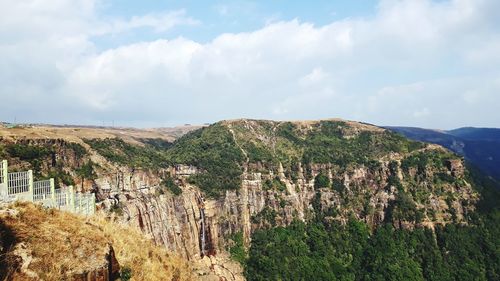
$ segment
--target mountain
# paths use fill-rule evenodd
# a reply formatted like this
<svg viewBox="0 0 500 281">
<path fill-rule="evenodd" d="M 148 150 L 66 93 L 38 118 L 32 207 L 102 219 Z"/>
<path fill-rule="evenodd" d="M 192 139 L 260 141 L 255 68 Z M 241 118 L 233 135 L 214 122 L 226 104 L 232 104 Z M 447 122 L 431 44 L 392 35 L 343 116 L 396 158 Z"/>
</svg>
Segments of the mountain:
<svg viewBox="0 0 500 281">
<path fill-rule="evenodd" d="M 389 129 L 402 134 L 411 139 L 438 144 L 443 146 L 463 156 L 486 174 L 500 181 L 500 129 L 486 128 L 473 128 L 469 127 L 446 131 L 442 131 L 409 127 L 385 127 Z"/>
<path fill-rule="evenodd" d="M 97 194 L 99 213 L 114 217 L 119 222 L 133 227 L 152 239 L 159 246 L 188 260 L 197 279 L 204 280 L 383 280 L 390 277 L 394 280 L 498 280 L 500 273 L 498 247 L 500 234 L 498 217 L 499 195 L 494 182 L 468 169 L 462 158 L 441 146 L 412 140 L 386 129 L 369 124 L 337 119 L 310 121 L 281 121 L 240 119 L 223 121 L 190 131 L 182 136 L 169 138 L 139 131 L 105 134 L 94 128 L 91 136 L 73 130 L 70 138 L 65 138 L 60 131 L 30 133 L 33 128 L 5 128 L 6 136 L 0 140 L 0 154 L 8 160 L 13 169 L 33 169 L 39 171 L 40 177 L 52 175 L 59 186 L 72 185 Z"/>
<path fill-rule="evenodd" d="M 469 127 L 466 127 L 447 131 L 448 134 L 465 139 L 470 140 L 481 140 L 500 141 L 500 129 L 494 128 L 479 128 Z"/>
</svg>

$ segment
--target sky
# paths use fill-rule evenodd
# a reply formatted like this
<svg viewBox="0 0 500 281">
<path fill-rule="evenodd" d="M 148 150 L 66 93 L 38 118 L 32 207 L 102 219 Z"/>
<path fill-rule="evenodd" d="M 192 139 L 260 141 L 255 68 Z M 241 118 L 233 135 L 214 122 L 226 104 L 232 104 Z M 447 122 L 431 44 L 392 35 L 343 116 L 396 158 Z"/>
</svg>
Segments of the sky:
<svg viewBox="0 0 500 281">
<path fill-rule="evenodd" d="M 258 1 L 46 0 L 0 0 L 0 120 L 5 122 L 158 127 L 210 123 L 225 119 L 246 118 L 284 120 L 339 118 L 367 122 L 379 125 L 395 125 L 447 129 L 465 126 L 500 127 L 500 0 L 420 0 L 292 1 L 278 0 Z"/>
</svg>

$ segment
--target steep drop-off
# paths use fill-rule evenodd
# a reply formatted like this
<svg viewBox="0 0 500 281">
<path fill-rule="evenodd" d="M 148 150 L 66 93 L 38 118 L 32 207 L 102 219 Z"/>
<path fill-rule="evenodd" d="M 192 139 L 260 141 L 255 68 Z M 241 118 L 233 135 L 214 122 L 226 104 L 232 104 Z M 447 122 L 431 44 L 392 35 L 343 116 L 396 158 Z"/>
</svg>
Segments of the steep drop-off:
<svg viewBox="0 0 500 281">
<path fill-rule="evenodd" d="M 121 225 L 99 216 L 86 218 L 51 209 L 47 210 L 41 207 L 28 203 L 18 203 L 7 206 L 0 206 L 0 280 L 118 280 L 170 280 L 175 281 L 194 280 L 186 261 L 157 247 L 150 241 L 146 239 L 136 230 L 128 226 Z"/>
<path fill-rule="evenodd" d="M 345 224 L 352 218 L 366 223 L 371 230 L 382 224 L 390 224 L 399 229 L 430 228 L 451 223 L 467 225 L 474 214 L 481 195 L 462 159 L 440 146 L 411 141 L 399 135 L 372 125 L 340 120 L 297 122 L 282 122 L 251 120 L 236 120 L 221 122 L 186 134 L 172 143 L 147 139 L 135 139 L 140 145 L 117 139 L 81 139 L 77 145 L 63 140 L 20 139 L 3 141 L 3 154 L 17 167 L 40 166 L 43 175 L 57 174 L 62 185 L 73 183 L 86 190 L 94 190 L 98 195 L 101 209 L 118 215 L 125 222 L 136 227 L 159 244 L 191 260 L 198 275 L 208 280 L 222 277 L 228 280 L 242 279 L 242 270 L 237 263 L 229 261 L 230 252 L 235 260 L 239 260 L 236 249 L 249 248 L 252 235 L 256 230 L 288 225 L 295 220 L 308 222 L 321 214 L 322 219 L 333 224 Z M 34 153 L 23 154 L 27 147 L 37 147 Z M 15 143 L 21 147 L 16 153 Z"/>
</svg>

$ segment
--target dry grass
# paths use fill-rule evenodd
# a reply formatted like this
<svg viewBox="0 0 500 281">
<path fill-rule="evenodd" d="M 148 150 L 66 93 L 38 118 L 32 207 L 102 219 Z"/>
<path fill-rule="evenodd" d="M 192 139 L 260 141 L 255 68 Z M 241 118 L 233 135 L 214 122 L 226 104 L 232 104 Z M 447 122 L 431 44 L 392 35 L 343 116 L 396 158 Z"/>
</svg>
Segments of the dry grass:
<svg viewBox="0 0 500 281">
<path fill-rule="evenodd" d="M 109 250 L 109 244 L 113 247 L 116 257 L 122 268 L 129 267 L 132 271 L 132 280 L 192 280 L 191 271 L 185 261 L 179 258 L 168 254 L 165 250 L 155 246 L 134 229 L 111 222 L 102 217 L 85 218 L 68 213 L 54 210 L 47 210 L 35 205 L 26 203 L 16 203 L 8 208 L 15 212 L 0 212 L 0 232 L 2 240 L 0 246 L 9 246 L 9 238 L 13 238 L 14 245 L 17 249 L 15 254 L 11 248 L 1 260 L 4 265 L 12 274 L 12 280 L 28 280 L 30 275 L 38 277 L 30 279 L 57 280 L 63 280 L 74 274 L 94 270 L 106 264 L 105 257 Z M 21 271 L 22 264 L 17 263 L 20 245 L 24 246 L 21 252 L 25 256 L 24 260 L 32 259 Z"/>
<path fill-rule="evenodd" d="M 132 268 L 132 280 L 174 280 L 178 281 L 194 279 L 191 274 L 191 270 L 186 261 L 177 256 L 170 253 L 164 248 L 154 246 L 151 241 L 145 238 L 137 229 L 115 223 L 112 223 L 102 216 L 95 216 L 92 222 L 101 227 L 102 231 L 109 237 L 114 248 L 116 256 L 121 266 Z"/>
<path fill-rule="evenodd" d="M 141 144 L 136 139 L 142 139 L 153 138 L 162 139 L 170 142 L 190 131 L 202 127 L 200 126 L 182 126 L 170 128 L 155 128 L 147 129 L 131 128 L 109 127 L 97 127 L 57 126 L 43 125 L 21 126 L 13 128 L 7 128 L 0 125 L 0 136 L 5 139 L 12 140 L 23 138 L 32 139 L 63 139 L 70 142 L 83 143 L 82 139 L 89 138 L 91 139 L 96 138 L 100 139 L 109 138 L 119 138 L 129 143 L 136 144 Z"/>
</svg>

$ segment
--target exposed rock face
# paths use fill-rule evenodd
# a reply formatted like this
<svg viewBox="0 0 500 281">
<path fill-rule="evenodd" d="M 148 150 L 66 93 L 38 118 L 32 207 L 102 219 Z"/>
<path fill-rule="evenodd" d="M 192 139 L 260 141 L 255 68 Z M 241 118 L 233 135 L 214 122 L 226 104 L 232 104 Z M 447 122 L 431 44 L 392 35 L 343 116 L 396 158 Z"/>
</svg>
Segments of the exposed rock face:
<svg viewBox="0 0 500 281">
<path fill-rule="evenodd" d="M 70 279 L 77 281 L 108 281 L 117 280 L 120 276 L 120 266 L 115 256 L 114 249 L 110 246 L 108 255 L 106 253 L 105 263 L 101 267 L 80 273 L 75 273 Z"/>
<path fill-rule="evenodd" d="M 230 257 L 224 254 L 219 254 L 221 255 L 207 257 L 197 260 L 193 262 L 193 267 L 194 271 L 201 280 L 207 281 L 214 280 L 212 281 L 229 280 L 241 281 L 245 280 L 240 264 L 230 259 Z"/>
<path fill-rule="evenodd" d="M 306 221 L 319 212 L 326 214 L 325 219 L 333 223 L 345 223 L 352 216 L 364 221 L 373 228 L 384 222 L 391 222 L 395 227 L 408 228 L 423 226 L 432 228 L 437 224 L 456 222 L 466 223 L 468 214 L 474 209 L 479 196 L 465 179 L 463 161 L 459 159 L 449 159 L 444 166 L 420 165 L 404 164 L 410 153 L 389 153 L 373 160 L 377 165 L 349 164 L 343 167 L 330 163 L 310 163 L 306 165 L 299 161 L 284 168 L 280 161 L 278 169 L 273 169 L 264 163 L 247 161 L 242 167 L 241 185 L 238 189 L 227 191 L 217 199 L 204 197 L 204 193 L 196 186 L 189 183 L 189 178 L 200 172 L 195 166 L 176 165 L 166 169 L 135 169 L 114 164 L 91 150 L 90 158 L 100 166 L 95 180 L 77 181 L 85 190 L 95 190 L 99 196 L 101 209 L 116 211 L 125 222 L 135 226 L 156 242 L 194 262 L 196 271 L 203 280 L 241 280 L 242 271 L 235 262 L 230 262 L 227 252 L 231 235 L 242 232 L 245 246 L 250 244 L 251 235 L 255 230 L 266 227 L 288 225 L 295 219 Z M 57 141 L 49 144 L 56 147 L 56 153 L 53 158 L 56 164 L 62 163 L 70 173 L 84 162 L 68 149 L 66 143 Z M 381 132 L 380 128 L 358 123 L 342 128 L 339 134 L 345 139 L 352 139 L 365 131 Z M 162 179 L 167 175 L 172 176 L 182 189 L 182 194 L 176 196 L 169 192 L 160 192 Z M 330 187 L 315 187 L 315 179 L 319 174 L 326 175 L 331 183 Z M 257 134 L 255 139 L 274 148 L 275 144 L 273 139 L 264 134 Z M 412 154 L 429 151 L 443 152 L 442 148 L 435 146 L 426 146 Z M 279 180 L 284 188 L 271 187 L 265 182 Z M 298 130 L 309 130 L 310 123 L 298 124 Z M 249 122 L 244 129 L 251 131 L 255 129 Z M 42 163 L 45 167 L 52 164 L 49 159 Z M 411 211 L 400 212 L 403 205 Z"/>
<path fill-rule="evenodd" d="M 340 192 L 327 188 L 316 190 L 314 186 L 314 179 L 307 180 L 303 173 L 295 183 L 284 177 L 280 178 L 286 185 L 286 190 L 265 190 L 263 182 L 268 178 L 273 178 L 272 172 L 266 175 L 259 173 L 245 173 L 241 188 L 236 191 L 228 191 L 222 199 L 205 199 L 204 204 L 200 204 L 199 199 L 202 195 L 198 188 L 188 184 L 183 187 L 183 193 L 177 197 L 169 194 L 157 196 L 149 192 L 128 192 L 126 196 L 120 196 L 126 220 L 140 228 L 157 242 L 191 259 L 199 259 L 203 256 L 200 249 L 202 219 L 200 214 L 204 211 L 206 232 L 210 234 L 211 239 L 206 239 L 206 248 L 215 249 L 208 256 L 227 250 L 228 238 L 231 234 L 242 232 L 247 246 L 250 241 L 251 233 L 257 229 L 271 225 L 287 225 L 295 219 L 306 220 L 314 215 L 314 200 L 323 211 L 332 210 L 331 220 L 345 223 L 351 214 L 373 226 L 387 220 L 387 215 L 399 192 L 394 186 L 387 186 L 391 171 L 384 163 L 380 169 L 373 171 L 365 167 L 339 173 L 334 166 L 322 165 L 313 166 L 312 171 L 313 176 L 326 169 L 332 179 L 343 179 L 345 190 Z M 416 225 L 425 225 L 431 227 L 435 224 L 444 224 L 453 220 L 450 208 L 455 210 L 456 221 L 465 221 L 464 215 L 472 210 L 478 195 L 465 182 L 463 186 L 445 185 L 444 193 L 452 193 L 455 199 L 447 203 L 447 196 L 438 196 L 430 192 L 424 200 L 429 204 L 417 204 L 416 208 L 422 212 L 423 216 L 419 221 L 402 218 L 394 218 L 394 226 L 399 227 L 412 227 Z M 452 170 L 447 170 L 450 174 L 459 169 L 459 163 L 455 163 Z M 461 204 L 466 201 L 471 204 Z"/>
<path fill-rule="evenodd" d="M 448 168 L 450 171 L 452 176 L 456 177 L 460 177 L 464 175 L 464 166 L 461 160 L 457 159 L 452 159 L 454 160 L 448 160 L 446 164 L 447 164 Z"/>
</svg>

